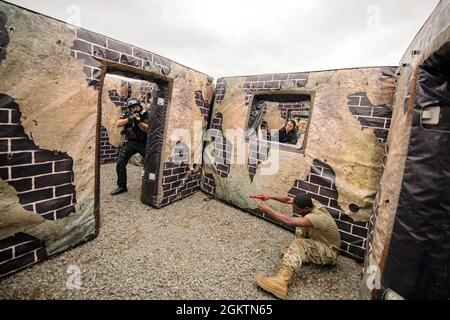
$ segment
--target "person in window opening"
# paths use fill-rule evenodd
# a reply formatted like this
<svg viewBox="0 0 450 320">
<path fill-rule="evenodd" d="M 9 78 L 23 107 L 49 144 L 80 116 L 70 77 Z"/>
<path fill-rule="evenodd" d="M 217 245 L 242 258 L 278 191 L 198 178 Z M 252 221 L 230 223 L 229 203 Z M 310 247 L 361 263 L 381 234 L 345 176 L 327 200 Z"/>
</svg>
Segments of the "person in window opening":
<svg viewBox="0 0 450 320">
<path fill-rule="evenodd" d="M 296 123 L 294 119 L 289 119 L 286 124 L 286 126 L 280 129 L 273 135 L 272 140 L 272 141 L 282 143 L 296 145 L 298 141 L 298 128 Z"/>
<path fill-rule="evenodd" d="M 110 194 L 114 196 L 127 191 L 127 177 L 126 166 L 129 160 L 134 154 L 138 153 L 145 157 L 145 152 L 147 137 L 147 133 L 149 129 L 149 116 L 146 110 L 142 106 L 140 101 L 134 98 L 129 98 L 126 103 L 127 109 L 116 123 L 116 127 L 124 127 L 125 138 L 125 142 L 119 150 L 118 158 L 116 167 L 117 175 L 117 182 L 118 188 L 110 193 Z"/>
</svg>

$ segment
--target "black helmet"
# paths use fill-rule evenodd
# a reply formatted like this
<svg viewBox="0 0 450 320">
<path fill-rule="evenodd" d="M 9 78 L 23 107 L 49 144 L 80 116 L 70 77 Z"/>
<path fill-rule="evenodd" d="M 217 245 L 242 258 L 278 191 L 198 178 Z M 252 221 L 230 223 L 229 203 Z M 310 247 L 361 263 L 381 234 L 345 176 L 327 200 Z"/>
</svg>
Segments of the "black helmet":
<svg viewBox="0 0 450 320">
<path fill-rule="evenodd" d="M 134 98 L 129 98 L 126 103 L 126 107 L 129 108 L 131 108 L 136 105 L 140 105 L 141 104 L 140 101 Z"/>
</svg>

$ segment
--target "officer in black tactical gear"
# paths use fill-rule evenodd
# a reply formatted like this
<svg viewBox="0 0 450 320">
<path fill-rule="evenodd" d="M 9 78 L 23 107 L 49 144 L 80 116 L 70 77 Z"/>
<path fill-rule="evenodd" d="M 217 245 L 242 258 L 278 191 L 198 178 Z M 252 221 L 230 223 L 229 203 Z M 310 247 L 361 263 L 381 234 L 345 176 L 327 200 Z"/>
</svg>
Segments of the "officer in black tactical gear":
<svg viewBox="0 0 450 320">
<path fill-rule="evenodd" d="M 134 154 L 138 153 L 145 157 L 145 150 L 147 138 L 147 134 L 149 127 L 149 116 L 146 110 L 142 108 L 140 101 L 133 98 L 128 99 L 126 104 L 127 110 L 122 113 L 122 115 L 115 125 L 118 127 L 124 127 L 125 141 L 119 151 L 116 170 L 117 170 L 117 182 L 118 188 L 110 194 L 114 196 L 127 191 L 127 177 L 126 166 L 129 160 Z"/>
</svg>

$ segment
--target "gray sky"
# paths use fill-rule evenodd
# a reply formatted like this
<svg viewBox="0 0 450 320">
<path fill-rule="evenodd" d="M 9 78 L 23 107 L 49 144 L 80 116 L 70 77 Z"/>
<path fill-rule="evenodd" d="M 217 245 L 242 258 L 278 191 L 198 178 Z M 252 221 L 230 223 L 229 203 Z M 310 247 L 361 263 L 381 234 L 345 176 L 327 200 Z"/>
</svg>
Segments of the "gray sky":
<svg viewBox="0 0 450 320">
<path fill-rule="evenodd" d="M 145 0 L 118 1 L 80 0 L 8 0 L 11 2 L 58 19 L 78 24 L 82 27 L 143 48 L 215 77 L 280 72 L 307 71 L 366 66 L 396 65 L 412 40 L 439 1 L 435 0 L 325 0 L 223 0 Z"/>
</svg>

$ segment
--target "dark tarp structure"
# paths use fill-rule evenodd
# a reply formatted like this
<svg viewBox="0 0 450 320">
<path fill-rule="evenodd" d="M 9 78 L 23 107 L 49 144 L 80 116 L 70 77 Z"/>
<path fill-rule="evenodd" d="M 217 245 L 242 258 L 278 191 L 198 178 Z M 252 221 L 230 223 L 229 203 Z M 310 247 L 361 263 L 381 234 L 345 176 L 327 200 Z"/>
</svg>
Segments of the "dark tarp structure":
<svg viewBox="0 0 450 320">
<path fill-rule="evenodd" d="M 450 180 L 449 172 L 450 154 L 450 137 L 449 114 L 450 92 L 449 88 L 450 72 L 450 1 L 441 1 L 406 52 L 397 71 L 398 83 L 394 100 L 394 113 L 388 141 L 389 152 L 375 206 L 375 210 L 371 223 L 369 243 L 365 265 L 366 270 L 361 289 L 361 296 L 365 298 L 382 298 L 388 288 L 406 299 L 448 299 L 450 295 Z M 431 121 L 430 113 L 436 113 L 436 121 Z"/>
</svg>

